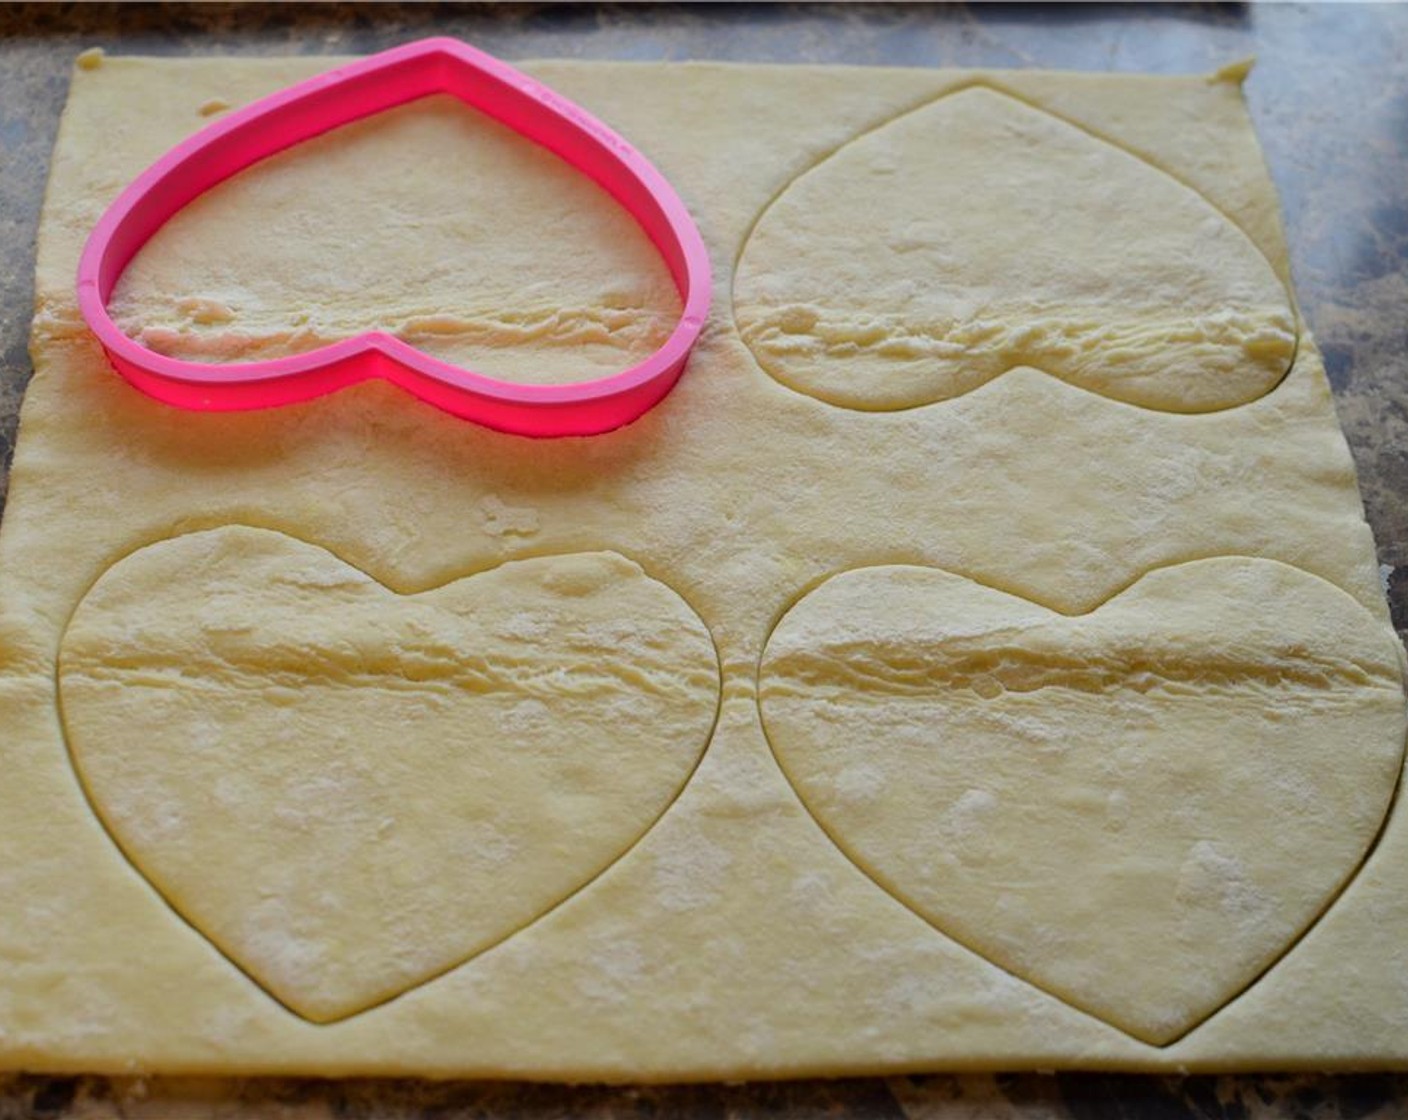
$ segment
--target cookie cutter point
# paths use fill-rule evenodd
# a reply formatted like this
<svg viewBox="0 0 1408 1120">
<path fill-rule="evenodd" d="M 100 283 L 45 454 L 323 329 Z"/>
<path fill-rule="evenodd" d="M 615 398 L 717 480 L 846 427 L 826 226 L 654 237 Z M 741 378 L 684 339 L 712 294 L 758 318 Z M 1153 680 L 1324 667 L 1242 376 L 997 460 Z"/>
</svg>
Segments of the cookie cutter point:
<svg viewBox="0 0 1408 1120">
<path fill-rule="evenodd" d="M 305 401 L 373 377 L 389 381 L 444 411 L 501 431 L 543 437 L 598 434 L 625 425 L 658 403 L 676 383 L 706 322 L 712 284 L 707 250 L 692 216 L 664 176 L 626 140 L 579 106 L 523 72 L 457 39 L 438 37 L 412 42 L 311 77 L 220 118 L 164 154 L 124 190 L 95 224 L 80 258 L 76 290 L 81 313 L 116 370 L 136 387 L 163 402 L 188 409 L 221 411 L 265 408 Z M 681 313 L 672 333 L 656 351 L 635 366 L 604 378 L 561 385 L 509 383 L 435 358 L 386 332 L 370 331 L 314 350 L 264 361 L 221 364 L 186 361 L 155 352 L 121 331 L 106 308 L 119 278 L 142 247 L 167 221 L 197 197 L 253 164 L 336 128 L 433 94 L 449 94 L 528 138 L 592 179 L 634 218 L 660 253 L 681 296 Z"/>
</svg>

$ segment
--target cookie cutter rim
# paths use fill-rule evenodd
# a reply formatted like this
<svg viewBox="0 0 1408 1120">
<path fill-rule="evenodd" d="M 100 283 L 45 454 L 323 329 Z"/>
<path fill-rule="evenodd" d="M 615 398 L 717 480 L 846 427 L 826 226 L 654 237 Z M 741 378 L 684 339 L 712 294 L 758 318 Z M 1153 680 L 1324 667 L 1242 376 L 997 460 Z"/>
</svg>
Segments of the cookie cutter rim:
<svg viewBox="0 0 1408 1120">
<path fill-rule="evenodd" d="M 138 176 L 106 210 L 89 235 L 80 260 L 77 285 L 79 310 L 117 371 L 145 393 L 178 407 L 207 411 L 242 410 L 298 403 L 368 379 L 383 378 L 449 413 L 503 431 L 540 437 L 603 433 L 633 421 L 662 399 L 677 381 L 704 325 L 710 301 L 710 267 L 706 248 L 692 216 L 663 175 L 625 139 L 576 104 L 508 64 L 453 38 L 437 37 L 405 44 L 296 83 L 231 113 L 173 147 Z M 257 362 L 196 363 L 160 354 L 120 331 L 106 304 L 122 273 L 147 241 L 181 209 L 216 185 L 265 158 L 341 126 L 434 94 L 449 94 L 551 152 L 602 187 L 634 218 L 663 258 L 682 299 L 681 315 L 667 340 L 642 362 L 605 377 L 555 386 L 504 381 L 437 359 L 385 331 L 368 331 L 306 352 Z"/>
</svg>

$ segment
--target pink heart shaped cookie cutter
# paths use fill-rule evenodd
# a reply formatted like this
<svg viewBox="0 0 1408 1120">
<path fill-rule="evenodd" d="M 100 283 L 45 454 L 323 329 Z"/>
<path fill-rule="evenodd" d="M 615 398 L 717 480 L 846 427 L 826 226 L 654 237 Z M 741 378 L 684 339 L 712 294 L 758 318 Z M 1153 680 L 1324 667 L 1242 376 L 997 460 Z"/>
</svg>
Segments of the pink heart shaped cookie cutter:
<svg viewBox="0 0 1408 1120">
<path fill-rule="evenodd" d="M 78 272 L 78 300 L 82 314 L 118 372 L 141 390 L 169 404 L 197 410 L 248 410 L 304 401 L 370 378 L 383 378 L 451 414 L 506 432 L 535 436 L 590 435 L 626 425 L 660 401 L 676 383 L 705 322 L 710 298 L 710 268 L 702 238 L 689 212 L 663 175 L 619 135 L 575 104 L 507 64 L 452 38 L 434 38 L 407 44 L 303 81 L 230 114 L 168 151 L 128 186 L 101 217 L 86 243 Z M 595 181 L 632 215 L 662 255 L 682 298 L 682 315 L 664 345 L 636 366 L 604 378 L 562 385 L 522 384 L 498 380 L 432 357 L 388 333 L 375 330 L 301 354 L 256 362 L 217 364 L 181 360 L 154 352 L 119 330 L 106 304 L 125 267 L 162 225 L 196 197 L 250 165 L 324 132 L 425 96 L 448 93 L 542 146 Z"/>
</svg>

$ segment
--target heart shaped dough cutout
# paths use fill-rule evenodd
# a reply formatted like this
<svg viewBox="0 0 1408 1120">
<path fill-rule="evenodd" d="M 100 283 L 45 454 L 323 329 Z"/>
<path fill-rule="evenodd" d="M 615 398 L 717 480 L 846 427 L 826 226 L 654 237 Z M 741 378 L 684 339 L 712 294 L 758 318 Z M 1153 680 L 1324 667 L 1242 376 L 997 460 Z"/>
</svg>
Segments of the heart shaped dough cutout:
<svg viewBox="0 0 1408 1120">
<path fill-rule="evenodd" d="M 1220 558 L 1154 571 L 1092 613 L 1070 617 L 936 569 L 879 566 L 838 575 L 796 603 L 771 635 L 761 667 L 760 701 L 766 732 L 784 770 L 815 818 L 861 869 L 932 924 L 1004 968 L 1151 1044 L 1178 1038 L 1252 982 L 1315 920 L 1358 866 L 1385 816 L 1402 760 L 1405 726 L 1399 647 L 1392 633 L 1338 588 L 1294 568 L 1264 560 Z"/>
<path fill-rule="evenodd" d="M 682 789 L 710 738 L 720 693 L 717 655 L 704 624 L 677 594 L 619 555 L 601 552 L 522 560 L 413 595 L 398 595 L 324 550 L 263 529 L 225 527 L 143 547 L 108 570 L 79 605 L 62 642 L 59 681 L 63 717 L 73 758 L 92 803 L 129 858 L 173 907 L 270 993 L 308 1020 L 327 1021 L 354 1014 L 445 971 L 524 927 L 602 872 L 648 830 Z"/>
<path fill-rule="evenodd" d="M 545 149 L 444 93 L 377 113 L 263 160 L 200 196 L 171 218 L 137 254 L 118 282 L 108 309 L 124 332 L 159 353 L 197 362 L 243 362 L 295 355 L 372 330 L 384 331 L 437 358 L 513 382 L 563 384 L 613 374 L 648 356 L 668 338 L 680 314 L 680 298 L 664 261 L 636 220 L 593 181 Z"/>
<path fill-rule="evenodd" d="M 1018 366 L 1030 366 L 1113 399 L 1170 412 L 1203 412 L 1251 401 L 1272 390 L 1290 367 L 1297 344 L 1296 320 L 1286 289 L 1260 250 L 1204 197 L 1128 152 L 993 88 L 971 87 L 923 106 L 849 142 L 792 182 L 761 216 L 740 257 L 734 287 L 735 317 L 742 336 L 765 372 L 797 391 L 840 406 L 869 410 L 901 409 L 957 397 Z"/>
</svg>

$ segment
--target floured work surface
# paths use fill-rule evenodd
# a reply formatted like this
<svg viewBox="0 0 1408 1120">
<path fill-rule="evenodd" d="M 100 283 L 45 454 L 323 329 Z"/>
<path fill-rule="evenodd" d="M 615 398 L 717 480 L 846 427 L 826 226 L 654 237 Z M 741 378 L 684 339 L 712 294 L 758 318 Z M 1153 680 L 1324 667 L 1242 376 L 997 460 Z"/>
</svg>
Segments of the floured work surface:
<svg viewBox="0 0 1408 1120">
<path fill-rule="evenodd" d="M 328 61 L 110 61 L 75 76 L 42 228 L 34 362 L 1 542 L 0 1064 L 27 1069 L 409 1074 L 651 1080 L 993 1067 L 1189 1069 L 1408 1065 L 1408 833 L 1390 809 L 1404 748 L 1401 662 L 1319 355 L 1293 306 L 1275 203 L 1233 74 L 1216 79 L 550 63 L 533 72 L 614 124 L 655 160 L 698 216 L 718 272 L 713 319 L 677 391 L 634 426 L 596 439 L 538 442 L 479 430 L 376 383 L 284 411 L 216 416 L 178 412 L 140 396 L 110 371 L 80 324 L 71 285 L 82 237 L 119 187 L 220 103 L 239 104 L 328 65 Z M 376 325 L 454 360 L 522 381 L 597 377 L 650 351 L 677 310 L 667 275 L 625 215 L 568 169 L 449 100 L 434 99 L 336 133 L 239 177 L 175 219 L 135 262 L 113 302 L 120 320 L 154 347 L 215 361 L 287 353 Z"/>
</svg>

